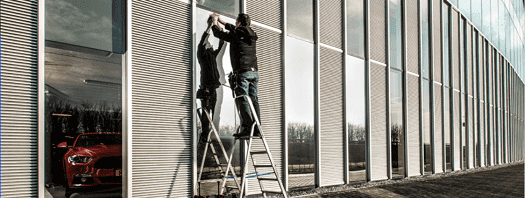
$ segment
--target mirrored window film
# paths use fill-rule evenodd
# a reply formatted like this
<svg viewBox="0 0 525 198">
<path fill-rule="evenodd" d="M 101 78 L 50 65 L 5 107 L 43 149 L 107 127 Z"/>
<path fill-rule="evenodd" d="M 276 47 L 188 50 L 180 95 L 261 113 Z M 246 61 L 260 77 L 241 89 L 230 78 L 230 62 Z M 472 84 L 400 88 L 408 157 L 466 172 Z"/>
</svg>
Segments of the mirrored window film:
<svg viewBox="0 0 525 198">
<path fill-rule="evenodd" d="M 347 34 L 348 32 L 347 39 L 347 46 L 348 54 L 364 58 L 364 16 L 364 0 L 347 0 Z"/>
<path fill-rule="evenodd" d="M 218 140 L 220 140 L 228 154 L 232 149 L 234 141 L 233 134 L 235 133 L 239 123 L 238 115 L 236 114 L 235 105 L 232 92 L 227 81 L 227 75 L 233 70 L 230 61 L 230 55 L 229 44 L 225 42 L 221 44 L 220 39 L 216 38 L 211 30 L 207 34 L 208 25 L 207 21 L 212 11 L 202 8 L 197 8 L 195 17 L 196 25 L 196 38 L 193 38 L 197 41 L 196 72 L 196 81 L 198 84 L 197 89 L 210 94 L 197 100 L 196 108 L 199 109 L 199 116 L 197 124 L 198 137 L 195 138 L 200 142 L 197 147 L 197 173 L 201 175 L 201 179 L 197 178 L 199 192 L 201 196 L 209 196 L 216 195 L 219 191 L 216 180 L 222 178 L 221 167 L 217 163 L 211 150 L 212 147 L 210 143 L 205 156 L 204 153 L 206 146 L 205 142 L 209 137 L 219 157 L 219 163 L 226 164 L 226 161 Z M 232 167 L 236 174 L 240 174 L 240 166 L 239 143 L 235 148 L 234 156 L 232 160 Z M 235 24 L 235 19 L 221 15 L 221 19 L 228 23 Z M 231 177 L 226 184 L 228 186 L 236 186 L 234 181 Z M 203 109 L 206 109 L 212 120 L 210 121 L 208 117 L 201 113 Z M 218 137 L 216 136 L 211 124 L 217 131 Z"/>
<path fill-rule="evenodd" d="M 201 7 L 211 11 L 214 12 L 224 15 L 224 14 L 232 16 L 237 16 L 239 13 L 240 5 L 240 1 L 238 0 L 196 0 L 198 7 Z"/>
<path fill-rule="evenodd" d="M 286 91 L 285 95 L 286 99 L 286 105 L 285 103 L 286 112 L 288 139 L 288 168 L 289 180 L 288 182 L 289 188 L 307 187 L 314 187 L 315 154 L 314 127 L 314 73 L 314 58 L 314 44 L 292 37 L 286 37 L 286 70 L 285 83 Z"/>
<path fill-rule="evenodd" d="M 313 41 L 313 0 L 286 0 L 287 8 L 287 27 L 288 35 L 291 35 L 308 40 L 309 41 Z"/>
<path fill-rule="evenodd" d="M 113 197 L 121 197 L 122 188 L 122 71 L 124 66 L 123 59 L 125 51 L 125 1 L 115 0 L 101 0 L 88 3 L 78 0 L 46 0 L 45 83 L 45 116 L 44 120 L 45 144 L 45 184 L 50 188 L 44 188 L 51 197 L 73 197 L 78 196 Z"/>
<path fill-rule="evenodd" d="M 405 172 L 404 159 L 405 155 L 404 148 L 405 143 L 404 139 L 404 135 L 403 110 L 403 77 L 402 72 L 394 69 L 391 70 L 390 95 L 390 101 L 391 135 L 391 147 L 392 171 L 393 177 L 397 176 L 404 177 Z"/>
<path fill-rule="evenodd" d="M 366 176 L 365 143 L 366 139 L 365 116 L 365 106 L 366 108 L 365 99 L 365 63 L 362 59 L 347 55 L 346 76 L 346 94 L 347 92 L 346 101 L 347 107 L 346 111 L 349 139 L 348 143 L 349 151 L 349 180 L 354 182 L 357 181 L 366 181 Z"/>
</svg>

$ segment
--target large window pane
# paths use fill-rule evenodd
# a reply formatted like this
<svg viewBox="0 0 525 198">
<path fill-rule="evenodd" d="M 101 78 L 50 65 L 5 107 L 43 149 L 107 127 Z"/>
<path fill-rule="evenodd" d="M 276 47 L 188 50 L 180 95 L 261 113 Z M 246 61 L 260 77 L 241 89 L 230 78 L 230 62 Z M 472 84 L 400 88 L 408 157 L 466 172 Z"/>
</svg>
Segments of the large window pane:
<svg viewBox="0 0 525 198">
<path fill-rule="evenodd" d="M 287 28 L 288 34 L 308 40 L 313 42 L 313 0 L 287 0 Z"/>
<path fill-rule="evenodd" d="M 366 168 L 365 153 L 366 149 L 365 144 L 366 137 L 365 120 L 365 78 L 364 60 L 347 55 L 346 78 L 346 89 L 347 95 L 346 100 L 347 108 L 346 110 L 349 139 L 349 181 L 361 181 L 366 180 Z"/>
<path fill-rule="evenodd" d="M 394 69 L 392 69 L 391 72 L 390 96 L 391 114 L 390 116 L 391 120 L 391 131 L 392 171 L 393 177 L 397 176 L 404 177 L 404 154 L 404 146 L 405 142 L 404 140 L 403 107 L 403 77 L 402 72 Z"/>
<path fill-rule="evenodd" d="M 197 3 L 199 7 L 203 7 L 214 12 L 216 12 L 224 15 L 224 14 L 232 16 L 237 16 L 240 7 L 239 0 L 197 0 Z"/>
<path fill-rule="evenodd" d="M 313 130 L 314 122 L 314 92 L 313 81 L 314 77 L 313 70 L 314 62 L 313 44 L 302 40 L 290 37 L 286 37 L 287 46 L 285 54 L 286 58 L 285 91 L 286 103 L 285 105 L 288 130 L 289 185 L 290 188 L 309 186 L 314 186 L 314 162 L 315 158 L 314 129 Z"/>
<path fill-rule="evenodd" d="M 450 87 L 450 82 L 449 78 L 450 72 L 449 74 L 450 68 L 450 61 L 449 63 L 450 57 L 450 34 L 449 29 L 450 31 L 449 24 L 450 26 L 449 15 L 450 17 L 449 11 L 449 7 L 446 3 L 443 6 L 443 20 L 442 18 L 443 24 L 443 77 L 443 85 L 447 87 Z"/>
<path fill-rule="evenodd" d="M 483 0 L 482 2 L 481 0 L 482 6 L 482 20 L 483 18 L 482 24 L 483 26 L 482 31 L 486 38 L 490 40 L 491 40 L 491 32 L 490 34 L 491 28 L 491 0 Z"/>
<path fill-rule="evenodd" d="M 389 3 L 390 24 L 389 22 L 390 28 L 390 66 L 393 68 L 402 69 L 402 32 L 401 23 L 402 25 L 401 16 L 401 0 L 390 0 Z"/>
<path fill-rule="evenodd" d="M 115 0 L 104 0 L 94 1 L 87 4 L 81 0 L 46 0 L 45 80 L 45 141 L 45 183 L 53 188 L 44 188 L 51 197 L 83 197 L 87 196 L 96 197 L 121 197 L 122 185 L 122 81 L 123 58 L 125 51 L 124 39 L 125 19 L 125 1 Z"/>
<path fill-rule="evenodd" d="M 460 11 L 469 19 L 471 19 L 471 0 L 458 0 L 459 6 Z"/>
<path fill-rule="evenodd" d="M 348 0 L 347 3 L 347 29 L 348 27 L 347 34 L 348 32 L 347 38 L 347 42 L 348 54 L 360 57 L 364 57 L 364 0 Z"/>
<path fill-rule="evenodd" d="M 498 7 L 499 0 L 491 0 L 491 41 L 495 48 L 496 46 L 496 49 L 499 45 L 499 36 L 498 31 L 499 25 L 498 21 L 499 15 L 498 16 L 499 5 Z"/>
<path fill-rule="evenodd" d="M 451 161 L 452 157 L 451 144 L 451 139 L 454 135 L 453 132 L 450 127 L 452 123 L 450 118 L 451 118 L 452 113 L 450 110 L 450 100 L 451 102 L 450 93 L 451 89 L 449 88 L 445 88 L 444 95 L 444 112 L 443 110 L 444 116 L 444 126 L 447 128 L 444 128 L 445 151 L 446 161 L 446 165 L 445 170 L 450 171 L 452 170 Z"/>
<path fill-rule="evenodd" d="M 203 102 L 208 103 L 210 116 L 213 124 L 218 131 L 219 137 L 227 152 L 231 151 L 234 142 L 233 135 L 239 123 L 237 114 L 235 112 L 234 102 L 231 89 L 225 86 L 220 86 L 215 90 L 216 94 L 216 101 L 210 100 L 209 101 L 197 99 L 197 108 L 203 108 Z M 210 35 L 203 40 L 204 49 L 215 51 L 216 55 L 215 59 L 217 72 L 219 76 L 219 82 L 223 85 L 228 85 L 225 75 L 232 71 L 229 55 L 229 44 L 225 43 L 221 47 L 219 38 L 214 37 L 211 30 Z M 200 195 L 205 196 L 217 195 L 218 189 L 216 179 L 222 179 L 221 172 L 215 161 L 214 157 L 209 148 L 208 148 L 200 180 Z M 196 25 L 196 29 L 195 40 L 200 43 L 208 26 L 207 20 L 212 11 L 200 8 L 197 8 L 195 17 Z M 205 88 L 205 84 L 212 84 L 201 78 L 202 73 L 213 71 L 210 64 L 204 68 L 196 55 L 196 81 L 198 85 L 197 89 Z M 217 143 L 217 137 L 210 132 L 211 140 L 214 144 L 215 150 L 219 153 L 220 163 L 227 163 L 224 159 L 222 151 Z M 232 162 L 236 174 L 240 174 L 239 150 L 237 145 Z M 205 144 L 199 144 L 197 148 L 197 163 L 199 173 L 205 148 Z M 209 123 L 207 116 L 198 117 L 197 129 L 199 134 L 199 138 L 203 138 L 202 133 L 202 123 Z M 224 17 L 220 17 L 226 22 L 231 23 L 235 22 L 234 18 Z M 227 181 L 227 186 L 236 186 L 232 178 Z M 213 94 L 213 89 L 209 91 Z"/>
<path fill-rule="evenodd" d="M 430 61 L 429 56 L 429 34 L 428 5 L 428 1 L 421 1 L 420 4 L 421 8 L 421 12 L 422 40 L 422 68 L 423 78 L 429 79 L 429 65 Z"/>
<path fill-rule="evenodd" d="M 429 96 L 430 92 L 430 85 L 429 81 L 424 79 L 423 82 L 423 125 L 424 157 L 424 172 L 427 173 L 431 173 L 432 171 L 432 165 L 431 148 L 430 127 L 431 129 L 430 122 L 430 100 Z"/>
<path fill-rule="evenodd" d="M 475 26 L 480 29 L 482 28 L 482 1 L 485 1 L 483 0 L 471 0 L 471 19 Z"/>
</svg>

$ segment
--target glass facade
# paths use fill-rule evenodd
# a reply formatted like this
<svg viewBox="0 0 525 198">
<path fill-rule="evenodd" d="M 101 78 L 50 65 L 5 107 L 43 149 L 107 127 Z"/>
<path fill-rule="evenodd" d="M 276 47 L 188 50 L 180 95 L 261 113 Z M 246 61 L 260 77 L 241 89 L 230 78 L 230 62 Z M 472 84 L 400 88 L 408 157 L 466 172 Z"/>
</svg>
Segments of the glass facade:
<svg viewBox="0 0 525 198">
<path fill-rule="evenodd" d="M 349 138 L 348 143 L 349 154 L 348 158 L 349 168 L 349 181 L 353 182 L 358 181 L 366 181 L 366 161 L 365 156 L 366 146 L 365 148 L 366 134 L 365 117 L 366 113 L 365 108 L 366 107 L 365 102 L 365 63 L 362 59 L 348 55 L 347 54 L 346 77 L 346 94 L 347 92 L 346 102 L 347 106 L 346 111 L 348 130 L 348 134 Z"/>
<path fill-rule="evenodd" d="M 407 82 L 404 58 L 410 59 L 411 53 L 405 56 L 403 35 L 412 30 L 403 28 L 410 20 L 403 21 L 404 0 L 388 0 L 388 20 L 381 22 L 388 26 L 388 45 L 365 49 L 366 38 L 377 36 L 365 31 L 365 25 L 376 21 L 378 17 L 370 17 L 372 21 L 365 21 L 365 4 L 369 1 L 353 0 L 346 2 L 347 24 L 347 49 L 345 71 L 345 109 L 340 111 L 347 117 L 348 141 L 348 182 L 366 181 L 368 173 L 377 171 L 378 165 L 366 158 L 368 148 L 376 145 L 366 145 L 370 130 L 386 130 L 367 126 L 367 114 L 371 105 L 367 93 L 373 86 L 389 84 L 381 99 L 388 105 L 386 129 L 390 129 L 390 140 L 381 152 L 391 149 L 390 161 L 383 165 L 392 173 L 392 177 L 404 177 L 410 173 L 408 164 L 414 163 L 405 148 L 409 148 L 408 128 L 421 130 L 418 136 L 423 166 L 422 173 L 433 173 L 434 159 L 443 157 L 446 171 L 455 171 L 455 164 L 461 163 L 463 169 L 470 168 L 470 162 L 476 167 L 482 166 L 482 153 L 488 162 L 491 155 L 494 164 L 502 161 L 507 147 L 503 128 L 505 112 L 499 111 L 507 98 L 501 92 L 506 79 L 502 75 L 501 64 L 508 62 L 523 77 L 523 29 L 524 13 L 522 1 L 483 0 L 445 1 L 442 5 L 442 34 L 433 35 L 429 27 L 439 25 L 429 18 L 433 1 L 421 1 L 418 5 L 420 39 L 417 44 L 421 52 L 417 59 L 421 65 L 420 80 L 416 86 Z M 54 197 L 87 193 L 76 191 L 71 187 L 99 186 L 108 187 L 109 191 L 88 193 L 106 197 L 122 197 L 122 163 L 123 103 L 123 71 L 126 67 L 126 2 L 122 0 L 101 0 L 88 3 L 78 0 L 46 0 L 44 74 L 44 112 L 44 179 L 47 185 L 54 187 L 47 190 Z M 263 55 L 259 56 L 261 62 L 274 61 L 276 67 L 266 75 L 284 71 L 279 86 L 284 87 L 282 95 L 285 99 L 282 105 L 284 122 L 282 129 L 287 141 L 286 167 L 289 189 L 318 186 L 314 173 L 321 170 L 316 168 L 315 119 L 316 100 L 314 92 L 316 88 L 315 75 L 317 42 L 314 37 L 314 1 L 287 0 L 285 44 L 274 48 L 285 47 L 283 59 Z M 226 22 L 233 23 L 242 5 L 240 0 L 196 0 L 197 7 L 191 17 L 193 28 L 188 35 L 192 35 L 196 46 L 202 40 L 205 48 L 215 52 L 220 85 L 230 85 L 225 77 L 231 69 L 229 44 L 224 44 L 212 35 L 203 34 L 208 29 L 207 19 L 211 13 L 219 13 Z M 220 86 L 216 90 L 216 96 L 211 113 L 211 122 L 218 130 L 219 138 L 230 151 L 239 121 L 230 89 L 226 86 Z M 433 98 L 432 87 L 439 83 L 431 81 L 430 38 L 442 37 L 442 50 L 443 60 L 443 131 L 433 131 L 435 118 L 431 107 L 441 98 Z M 203 144 L 194 144 L 198 171 L 205 173 L 198 183 L 201 196 L 213 196 L 217 191 L 217 184 L 211 180 L 223 178 L 212 155 L 203 156 Z M 374 61 L 367 62 L 365 54 L 369 50 L 384 50 L 389 75 L 365 76 L 371 72 L 370 62 L 378 67 L 385 65 Z M 421 101 L 421 123 L 414 124 L 405 111 L 413 104 L 403 103 L 409 89 L 417 89 L 422 95 L 414 101 Z M 460 104 L 453 103 L 452 64 L 457 52 L 459 55 L 461 82 Z M 196 48 L 188 67 L 195 75 L 190 78 L 196 85 L 195 90 L 202 89 L 204 67 L 198 57 Z M 260 39 L 267 43 L 270 38 L 282 43 L 280 32 L 261 21 L 254 21 Z M 480 85 L 482 77 L 478 70 L 485 62 L 495 65 L 485 77 L 493 79 L 492 84 Z M 479 114 L 482 107 L 476 91 L 485 87 L 492 96 L 485 99 L 487 118 Z M 493 45 L 492 61 L 478 54 L 482 38 L 487 38 L 487 45 Z M 436 156 L 433 134 L 442 133 L 444 156 Z M 451 126 L 455 122 L 452 118 L 461 120 L 458 146 Z M 459 26 L 451 21 L 453 5 L 461 11 Z M 202 133 L 203 117 L 197 116 L 193 125 L 197 134 Z M 200 114 L 205 101 L 197 98 L 193 109 Z M 451 30 L 460 28 L 460 43 L 455 43 Z M 486 139 L 478 126 L 489 122 Z M 233 162 L 234 170 L 240 170 L 240 160 L 236 158 Z M 458 116 L 451 117 L 456 105 L 461 105 Z M 90 168 L 90 164 L 104 160 L 105 164 Z M 257 49 L 259 54 L 270 48 L 265 45 Z M 85 172 L 75 172 L 74 166 L 86 168 Z M 473 83 L 469 85 L 469 70 L 473 72 Z M 194 93 L 188 93 L 187 98 L 194 98 Z M 467 41 L 470 33 L 474 42 Z M 240 156 L 237 148 L 234 156 Z M 470 21 L 474 28 L 469 31 Z M 372 163 L 371 170 L 365 168 Z M 406 38 L 409 43 L 414 38 Z M 471 98 L 468 90 L 472 90 Z"/>
<path fill-rule="evenodd" d="M 305 39 L 309 41 L 313 41 L 313 0 L 286 0 L 287 8 L 287 27 L 288 35 L 291 35 Z"/>
<path fill-rule="evenodd" d="M 125 28 L 125 1 L 105 0 L 89 3 L 79 0 L 46 0 L 45 65 L 45 177 L 46 185 L 54 187 L 47 190 L 52 197 L 88 196 L 121 197 L 122 171 L 122 69 L 124 65 L 122 60 L 126 49 L 124 32 Z M 90 188 L 99 188 L 103 191 L 91 191 Z"/>
<path fill-rule="evenodd" d="M 314 162 L 315 158 L 314 129 L 314 73 L 314 61 L 313 57 L 314 51 L 314 46 L 312 43 L 292 37 L 286 37 L 287 46 L 286 51 L 286 71 L 285 80 L 286 93 L 285 91 L 286 102 L 285 106 L 286 110 L 288 141 L 288 161 L 289 187 L 293 188 L 309 186 L 314 186 Z"/>
<path fill-rule="evenodd" d="M 346 2 L 347 4 L 347 50 L 349 55 L 353 55 L 359 57 L 364 58 L 364 40 L 365 42 L 364 35 L 365 35 L 364 28 L 364 0 L 351 0 Z"/>
</svg>

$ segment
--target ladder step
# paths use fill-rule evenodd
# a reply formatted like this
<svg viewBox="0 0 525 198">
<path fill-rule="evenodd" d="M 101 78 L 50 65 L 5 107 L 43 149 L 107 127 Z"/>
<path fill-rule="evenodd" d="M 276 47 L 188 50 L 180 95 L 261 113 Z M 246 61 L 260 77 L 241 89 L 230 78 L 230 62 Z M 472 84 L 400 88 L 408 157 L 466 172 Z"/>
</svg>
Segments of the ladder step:
<svg viewBox="0 0 525 198">
<path fill-rule="evenodd" d="M 261 190 L 263 194 L 264 193 L 272 193 L 283 194 L 283 192 L 282 191 L 268 190 Z"/>
<path fill-rule="evenodd" d="M 268 168 L 272 168 L 274 166 L 270 165 L 252 165 L 256 168 L 266 168 L 264 167 Z"/>
<path fill-rule="evenodd" d="M 253 155 L 254 154 L 267 154 L 267 151 L 253 151 L 249 153 Z"/>
<path fill-rule="evenodd" d="M 260 180 L 274 181 L 278 181 L 278 179 L 276 178 L 257 178 Z"/>
<path fill-rule="evenodd" d="M 238 189 L 238 187 L 236 186 L 226 186 L 226 188 L 233 189 Z"/>
</svg>

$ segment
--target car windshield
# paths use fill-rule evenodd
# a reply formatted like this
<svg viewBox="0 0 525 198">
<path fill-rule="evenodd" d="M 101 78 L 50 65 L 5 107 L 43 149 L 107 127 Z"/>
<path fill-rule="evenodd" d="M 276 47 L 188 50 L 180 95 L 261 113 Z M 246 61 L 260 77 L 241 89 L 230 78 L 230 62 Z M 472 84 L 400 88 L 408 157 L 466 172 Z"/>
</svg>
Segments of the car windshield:
<svg viewBox="0 0 525 198">
<path fill-rule="evenodd" d="M 122 143 L 122 139 L 121 134 L 90 134 L 88 135 L 81 135 L 78 139 L 76 143 L 75 147 L 87 147 L 101 145 L 121 145 Z"/>
</svg>

